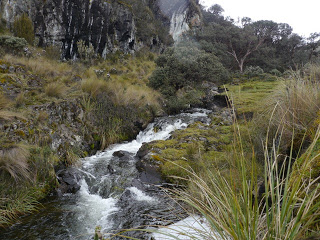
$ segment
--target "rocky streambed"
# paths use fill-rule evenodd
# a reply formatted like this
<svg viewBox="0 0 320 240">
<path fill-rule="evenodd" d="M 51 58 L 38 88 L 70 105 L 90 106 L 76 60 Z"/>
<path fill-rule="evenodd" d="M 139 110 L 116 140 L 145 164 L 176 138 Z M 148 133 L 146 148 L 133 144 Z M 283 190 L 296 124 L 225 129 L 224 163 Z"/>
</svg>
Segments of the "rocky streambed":
<svg viewBox="0 0 320 240">
<path fill-rule="evenodd" d="M 164 183 L 157 168 L 138 159 L 145 156 L 140 149 L 143 143 L 168 139 L 174 130 L 183 129 L 195 122 L 201 122 L 205 125 L 210 123 L 209 110 L 197 109 L 189 113 L 184 113 L 173 116 L 161 117 L 156 119 L 132 141 L 113 145 L 93 156 L 82 159 L 79 167 L 61 171 L 57 175 L 63 189 L 59 194 L 47 198 L 37 213 L 21 218 L 20 222 L 0 233 L 1 239 L 92 239 L 96 227 L 101 225 L 101 232 L 105 237 L 109 237 L 123 229 L 166 225 L 180 220 L 186 217 L 185 212 L 159 188 Z M 150 239 L 149 234 L 141 231 L 124 232 L 124 234 L 142 239 Z M 120 236 L 113 239 L 122 239 Z"/>
</svg>

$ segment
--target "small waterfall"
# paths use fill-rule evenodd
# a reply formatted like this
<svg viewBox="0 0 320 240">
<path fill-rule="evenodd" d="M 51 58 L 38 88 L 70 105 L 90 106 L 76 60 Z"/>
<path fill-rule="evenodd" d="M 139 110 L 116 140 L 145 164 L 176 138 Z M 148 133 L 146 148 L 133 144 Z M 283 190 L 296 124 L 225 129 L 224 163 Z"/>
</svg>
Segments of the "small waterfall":
<svg viewBox="0 0 320 240">
<path fill-rule="evenodd" d="M 92 239 L 93 233 L 96 226 L 101 226 L 101 232 L 106 236 L 111 232 L 115 232 L 120 229 L 125 228 L 134 228 L 143 225 L 161 224 L 157 217 L 161 218 L 167 215 L 176 215 L 168 207 L 170 203 L 168 199 L 159 195 L 159 189 L 151 188 L 150 192 L 132 185 L 138 176 L 136 165 L 137 160 L 135 156 L 137 152 L 144 142 L 150 142 L 156 140 L 164 140 L 169 138 L 174 130 L 186 128 L 187 126 L 195 121 L 210 122 L 207 110 L 198 109 L 192 113 L 183 113 L 178 115 L 158 118 L 143 131 L 138 134 L 135 140 L 113 145 L 93 156 L 82 159 L 82 165 L 78 172 L 83 176 L 80 182 L 81 188 L 76 194 L 65 194 L 59 198 L 53 197 L 44 204 L 45 208 L 40 210 L 39 213 L 22 218 L 21 222 L 8 229 L 3 233 L 0 232 L 0 236 L 4 236 L 4 239 L 17 239 L 21 240 L 26 239 L 53 239 L 57 240 L 78 239 Z M 146 216 L 156 216 L 148 221 Z M 138 235 L 138 239 L 145 239 L 143 235 Z M 151 186 L 145 186 L 146 190 Z"/>
</svg>

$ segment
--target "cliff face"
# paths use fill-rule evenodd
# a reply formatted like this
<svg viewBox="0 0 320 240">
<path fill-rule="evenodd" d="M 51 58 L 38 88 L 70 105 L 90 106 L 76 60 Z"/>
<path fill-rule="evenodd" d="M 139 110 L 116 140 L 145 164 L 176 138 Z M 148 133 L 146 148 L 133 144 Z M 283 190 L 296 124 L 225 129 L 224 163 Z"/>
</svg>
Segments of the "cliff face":
<svg viewBox="0 0 320 240">
<path fill-rule="evenodd" d="M 151 48 L 155 45 L 159 48 L 163 47 L 163 43 L 159 39 L 160 28 L 163 28 L 162 32 L 167 31 L 166 34 L 170 33 L 175 41 L 179 41 L 180 36 L 192 26 L 199 24 L 200 17 L 199 13 L 192 8 L 196 3 L 191 0 L 155 0 L 151 1 L 137 0 L 134 1 L 102 0 L 0 0 L 0 13 L 10 27 L 14 21 L 15 17 L 24 12 L 28 13 L 34 23 L 36 37 L 39 39 L 39 46 L 56 45 L 62 48 L 63 57 L 68 58 L 76 57 L 77 49 L 77 42 L 82 39 L 87 45 L 90 43 L 94 46 L 95 51 L 104 57 L 109 53 L 120 50 L 126 53 L 134 52 L 143 46 L 147 46 Z M 150 29 L 141 40 L 139 33 L 144 32 L 148 27 Z M 161 21 L 160 25 L 155 24 L 156 21 Z M 136 23 L 139 19 L 143 19 L 142 22 Z M 142 12 L 141 6 L 145 7 Z M 148 14 L 146 10 L 151 10 Z"/>
<path fill-rule="evenodd" d="M 157 0 L 157 4 L 162 15 L 165 15 L 169 20 L 170 34 L 173 38 L 175 42 L 179 42 L 182 36 L 185 32 L 190 30 L 191 28 L 200 26 L 201 22 L 201 15 L 198 1 L 188 0 Z"/>
</svg>

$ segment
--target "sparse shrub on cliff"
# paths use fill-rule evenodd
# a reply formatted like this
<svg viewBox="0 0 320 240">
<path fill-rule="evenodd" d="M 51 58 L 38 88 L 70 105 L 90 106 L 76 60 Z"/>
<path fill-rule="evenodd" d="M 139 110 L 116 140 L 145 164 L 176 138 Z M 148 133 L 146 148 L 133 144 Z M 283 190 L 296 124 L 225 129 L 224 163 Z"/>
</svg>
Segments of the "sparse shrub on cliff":
<svg viewBox="0 0 320 240">
<path fill-rule="evenodd" d="M 87 45 L 86 42 L 83 40 L 79 40 L 77 43 L 78 52 L 79 58 L 83 60 L 85 63 L 92 64 L 92 62 L 96 57 L 96 55 L 95 50 L 93 46 L 90 42 Z"/>
<path fill-rule="evenodd" d="M 0 33 L 4 33 L 7 29 L 6 28 L 6 22 L 2 17 L 1 12 L 0 14 Z"/>
<path fill-rule="evenodd" d="M 23 38 L 31 45 L 33 45 L 35 37 L 33 24 L 32 21 L 26 13 L 23 13 L 23 14 L 15 19 L 13 26 L 13 31 L 16 37 Z"/>
</svg>

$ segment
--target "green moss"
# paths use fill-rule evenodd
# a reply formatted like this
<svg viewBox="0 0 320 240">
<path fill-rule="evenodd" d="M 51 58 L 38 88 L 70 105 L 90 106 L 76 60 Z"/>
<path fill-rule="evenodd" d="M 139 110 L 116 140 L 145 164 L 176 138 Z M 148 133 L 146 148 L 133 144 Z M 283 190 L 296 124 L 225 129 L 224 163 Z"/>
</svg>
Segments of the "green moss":
<svg viewBox="0 0 320 240">
<path fill-rule="evenodd" d="M 187 177 L 188 175 L 187 171 L 184 169 L 189 169 L 190 166 L 188 162 L 183 160 L 176 160 L 178 161 L 171 162 L 167 161 L 162 165 L 161 166 L 161 171 L 162 173 L 168 181 L 176 183 L 181 183 L 181 180 L 174 178 L 172 178 L 173 176 L 178 177 Z"/>
<path fill-rule="evenodd" d="M 182 158 L 185 154 L 185 150 L 183 149 L 168 148 L 163 150 L 162 149 L 161 156 L 163 159 L 167 159 L 173 161 L 179 160 L 182 159 Z"/>
</svg>

